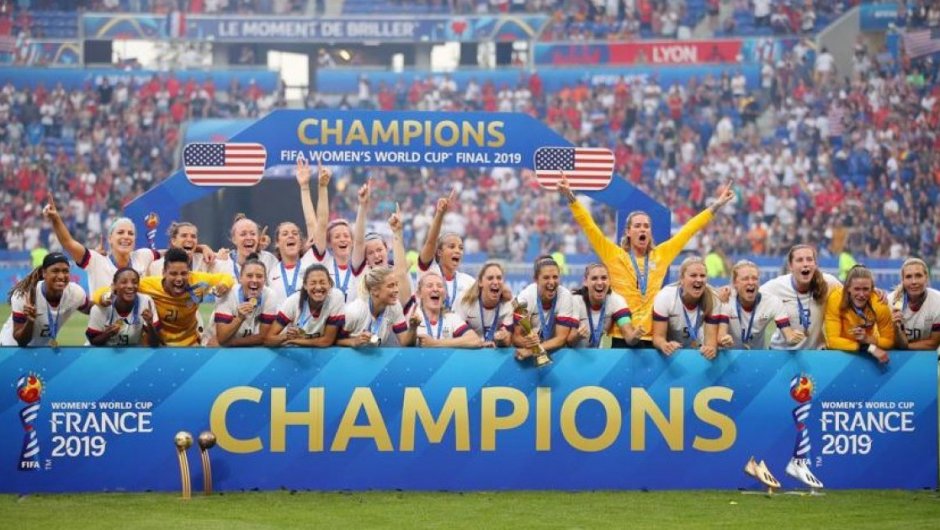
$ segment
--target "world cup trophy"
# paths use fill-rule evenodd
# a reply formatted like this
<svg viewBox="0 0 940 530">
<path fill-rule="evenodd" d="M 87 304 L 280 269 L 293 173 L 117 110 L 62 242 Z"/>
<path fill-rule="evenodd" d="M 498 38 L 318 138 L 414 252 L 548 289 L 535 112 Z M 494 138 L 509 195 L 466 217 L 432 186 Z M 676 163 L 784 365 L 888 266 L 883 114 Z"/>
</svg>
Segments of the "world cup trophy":
<svg viewBox="0 0 940 530">
<path fill-rule="evenodd" d="M 512 304 L 513 306 L 514 319 L 517 319 L 518 323 L 523 331 L 526 335 L 530 334 L 533 328 L 532 322 L 533 314 L 529 312 L 525 301 L 513 300 Z M 544 347 L 540 343 L 530 349 L 533 355 L 535 365 L 540 368 L 552 363 L 552 361 Z"/>
<path fill-rule="evenodd" d="M 785 470 L 787 474 L 809 487 L 814 491 L 823 488 L 823 484 L 814 475 L 810 469 L 810 462 L 809 458 L 811 447 L 808 420 L 812 405 L 812 399 L 814 391 L 814 381 L 806 374 L 801 373 L 792 378 L 790 384 L 790 397 L 799 404 L 792 411 L 793 418 L 797 432 L 795 445 L 792 457 Z"/>
<path fill-rule="evenodd" d="M 191 478 L 187 455 L 186 451 L 192 446 L 193 438 L 189 432 L 181 431 L 174 436 L 174 442 L 177 449 L 177 454 L 181 477 L 182 498 L 188 501 L 191 497 Z"/>
</svg>

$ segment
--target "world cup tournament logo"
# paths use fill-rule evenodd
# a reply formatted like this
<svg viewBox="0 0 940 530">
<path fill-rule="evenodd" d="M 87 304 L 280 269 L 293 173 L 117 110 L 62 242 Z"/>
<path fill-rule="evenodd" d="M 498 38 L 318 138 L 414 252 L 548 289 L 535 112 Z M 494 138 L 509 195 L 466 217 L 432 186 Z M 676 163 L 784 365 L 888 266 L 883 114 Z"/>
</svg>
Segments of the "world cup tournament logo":
<svg viewBox="0 0 940 530">
<path fill-rule="evenodd" d="M 36 374 L 31 373 L 21 377 L 17 381 L 17 397 L 28 406 L 20 409 L 20 418 L 25 432 L 23 442 L 18 469 L 22 471 L 40 469 L 39 458 L 39 443 L 35 426 L 35 421 L 38 415 L 43 388 L 42 382 Z"/>
<path fill-rule="evenodd" d="M 801 373 L 792 378 L 790 384 L 790 397 L 799 404 L 793 409 L 792 414 L 797 433 L 793 455 L 785 470 L 787 474 L 813 489 L 822 488 L 823 484 L 817 479 L 809 469 L 811 445 L 807 421 L 812 407 L 812 399 L 814 391 L 814 381 L 806 374 Z"/>
</svg>

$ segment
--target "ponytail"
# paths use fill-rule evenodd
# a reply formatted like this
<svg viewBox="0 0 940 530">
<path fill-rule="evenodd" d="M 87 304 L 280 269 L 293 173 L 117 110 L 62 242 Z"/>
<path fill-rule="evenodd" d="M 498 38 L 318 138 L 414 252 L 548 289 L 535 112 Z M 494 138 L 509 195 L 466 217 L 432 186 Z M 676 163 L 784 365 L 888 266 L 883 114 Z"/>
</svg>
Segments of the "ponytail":
<svg viewBox="0 0 940 530">
<path fill-rule="evenodd" d="M 819 303 L 824 303 L 828 294 L 828 284 L 825 279 L 823 273 L 817 268 L 814 272 L 813 276 L 810 282 L 810 291 L 814 300 Z"/>
<path fill-rule="evenodd" d="M 12 301 L 12 297 L 19 294 L 27 298 L 30 304 L 35 304 L 35 289 L 42 277 L 43 267 L 41 266 L 37 266 L 25 277 L 15 284 L 8 294 L 8 298 Z"/>
</svg>

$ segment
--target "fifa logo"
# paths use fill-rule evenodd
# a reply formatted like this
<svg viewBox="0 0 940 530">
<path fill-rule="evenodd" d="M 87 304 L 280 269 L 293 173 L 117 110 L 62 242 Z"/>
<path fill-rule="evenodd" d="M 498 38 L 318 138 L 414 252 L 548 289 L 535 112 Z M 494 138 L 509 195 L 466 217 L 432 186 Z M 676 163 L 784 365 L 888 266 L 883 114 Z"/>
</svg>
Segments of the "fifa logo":
<svg viewBox="0 0 940 530">
<path fill-rule="evenodd" d="M 20 417 L 24 432 L 23 443 L 18 468 L 21 471 L 40 470 L 39 455 L 40 449 L 35 424 L 38 414 L 43 388 L 42 382 L 36 374 L 31 373 L 18 379 L 16 387 L 18 399 L 27 405 L 20 410 Z"/>
</svg>

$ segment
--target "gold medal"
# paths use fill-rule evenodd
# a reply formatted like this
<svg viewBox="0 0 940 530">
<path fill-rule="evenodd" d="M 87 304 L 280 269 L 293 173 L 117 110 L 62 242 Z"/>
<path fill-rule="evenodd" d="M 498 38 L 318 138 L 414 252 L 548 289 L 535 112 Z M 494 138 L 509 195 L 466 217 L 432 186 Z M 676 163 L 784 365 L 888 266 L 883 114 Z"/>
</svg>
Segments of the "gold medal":
<svg viewBox="0 0 940 530">
<path fill-rule="evenodd" d="M 752 347 L 748 344 L 744 344 L 743 347 L 743 349 L 748 350 L 752 349 L 750 348 Z"/>
<path fill-rule="evenodd" d="M 698 348 L 699 346 L 699 342 L 696 340 L 695 340 L 691 342 L 690 347 L 691 348 Z"/>
<path fill-rule="evenodd" d="M 53 348 L 57 348 L 59 346 L 58 341 L 54 338 L 52 338 L 49 342 L 49 346 Z"/>
<path fill-rule="evenodd" d="M 249 298 L 248 302 L 251 306 L 253 308 L 257 307 L 258 303 L 258 299 L 254 297 L 250 298 Z"/>
</svg>

